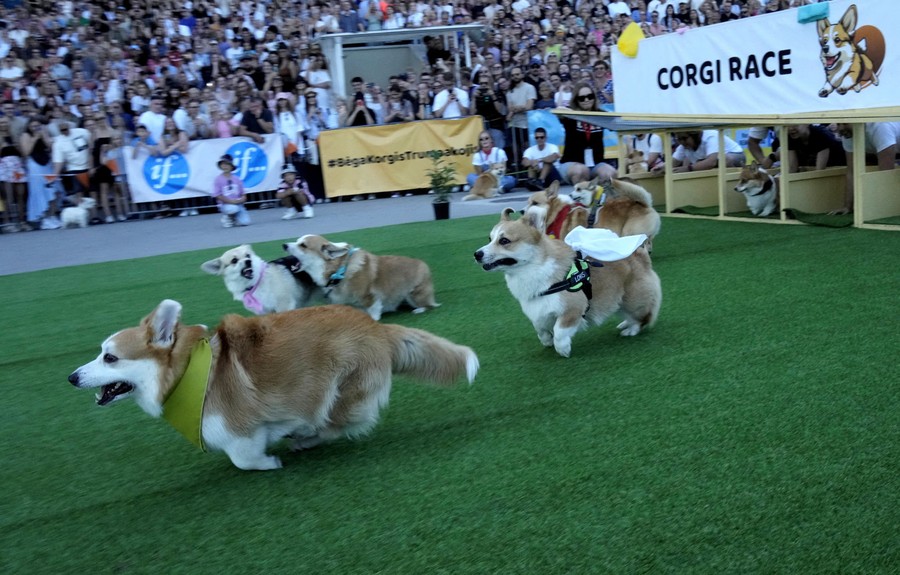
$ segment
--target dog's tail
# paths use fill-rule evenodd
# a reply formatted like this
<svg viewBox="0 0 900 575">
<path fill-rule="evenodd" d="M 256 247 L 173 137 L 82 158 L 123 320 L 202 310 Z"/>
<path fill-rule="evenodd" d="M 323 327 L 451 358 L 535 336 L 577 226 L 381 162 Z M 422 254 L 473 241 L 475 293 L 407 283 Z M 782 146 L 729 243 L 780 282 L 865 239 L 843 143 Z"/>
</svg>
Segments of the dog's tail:
<svg viewBox="0 0 900 575">
<path fill-rule="evenodd" d="M 652 197 L 650 193 L 642 187 L 634 183 L 618 179 L 612 179 L 612 185 L 618 196 L 626 197 L 643 204 L 648 207 L 652 207 Z"/>
<path fill-rule="evenodd" d="M 392 324 L 384 324 L 390 331 L 389 337 L 393 340 L 393 371 L 435 383 L 448 385 L 454 383 L 463 375 L 471 384 L 479 368 L 479 361 L 473 350 L 468 347 L 456 344 L 448 340 L 425 331 Z"/>
</svg>

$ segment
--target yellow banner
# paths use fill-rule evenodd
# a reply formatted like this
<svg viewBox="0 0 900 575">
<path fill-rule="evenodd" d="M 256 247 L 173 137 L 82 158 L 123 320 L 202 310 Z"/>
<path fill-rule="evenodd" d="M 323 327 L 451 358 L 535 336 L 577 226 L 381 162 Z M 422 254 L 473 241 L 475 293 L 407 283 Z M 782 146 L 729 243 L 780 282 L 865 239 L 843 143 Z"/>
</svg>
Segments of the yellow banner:
<svg viewBox="0 0 900 575">
<path fill-rule="evenodd" d="M 436 150 L 441 152 L 448 163 L 457 167 L 457 184 L 464 184 L 466 175 L 473 171 L 472 158 L 477 150 L 478 135 L 483 128 L 482 119 L 479 115 L 465 118 L 449 120 L 432 120 L 377 126 L 358 127 L 324 131 L 319 136 L 320 158 L 327 197 L 428 188 L 426 172 L 431 166 L 429 153 Z"/>
</svg>

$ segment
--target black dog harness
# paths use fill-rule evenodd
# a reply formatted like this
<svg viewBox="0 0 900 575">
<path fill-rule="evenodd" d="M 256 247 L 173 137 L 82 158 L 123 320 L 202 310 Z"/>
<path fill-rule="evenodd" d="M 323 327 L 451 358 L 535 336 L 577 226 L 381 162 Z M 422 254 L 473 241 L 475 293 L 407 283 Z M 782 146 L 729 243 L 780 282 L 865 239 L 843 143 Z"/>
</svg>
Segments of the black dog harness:
<svg viewBox="0 0 900 575">
<path fill-rule="evenodd" d="M 600 262 L 590 263 L 582 257 L 579 251 L 574 259 L 569 271 L 563 280 L 554 284 L 539 294 L 540 296 L 544 296 L 564 291 L 574 292 L 583 291 L 589 302 L 592 298 L 592 287 L 590 281 L 590 266 L 603 267 Z"/>
</svg>

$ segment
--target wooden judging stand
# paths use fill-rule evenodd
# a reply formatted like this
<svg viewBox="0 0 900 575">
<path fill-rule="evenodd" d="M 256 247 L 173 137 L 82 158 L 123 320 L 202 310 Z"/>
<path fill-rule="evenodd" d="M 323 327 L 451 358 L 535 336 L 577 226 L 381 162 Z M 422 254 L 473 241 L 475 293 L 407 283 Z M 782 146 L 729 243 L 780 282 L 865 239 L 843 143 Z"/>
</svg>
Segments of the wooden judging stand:
<svg viewBox="0 0 900 575">
<path fill-rule="evenodd" d="M 624 157 L 623 135 L 652 132 L 662 135 L 666 166 L 664 175 L 644 174 L 629 175 L 652 194 L 656 207 L 664 213 L 684 217 L 702 217 L 726 220 L 755 221 L 769 223 L 800 223 L 785 214 L 785 209 L 794 209 L 809 213 L 826 213 L 841 207 L 846 183 L 847 167 L 833 167 L 822 170 L 789 173 L 787 162 L 782 160 L 780 171 L 776 168 L 767 170 L 779 179 L 779 211 L 777 216 L 762 218 L 731 215 L 747 211 L 744 197 L 734 191 L 740 169 L 725 168 L 723 134 L 725 129 L 775 125 L 784 149 L 788 140 L 787 125 L 795 124 L 853 123 L 854 201 L 853 227 L 900 231 L 900 225 L 881 222 L 887 218 L 900 218 L 900 169 L 881 171 L 865 164 L 864 124 L 870 122 L 896 121 L 900 116 L 900 106 L 891 107 L 790 114 L 754 115 L 720 115 L 714 116 L 634 114 L 600 112 L 580 113 L 559 109 L 555 113 L 617 131 L 620 136 L 620 157 Z M 714 129 L 719 131 L 721 155 L 718 168 L 704 171 L 672 173 L 672 131 Z M 710 215 L 686 215 L 675 212 L 685 206 L 709 209 Z M 620 162 L 620 174 L 625 176 L 624 167 Z"/>
</svg>

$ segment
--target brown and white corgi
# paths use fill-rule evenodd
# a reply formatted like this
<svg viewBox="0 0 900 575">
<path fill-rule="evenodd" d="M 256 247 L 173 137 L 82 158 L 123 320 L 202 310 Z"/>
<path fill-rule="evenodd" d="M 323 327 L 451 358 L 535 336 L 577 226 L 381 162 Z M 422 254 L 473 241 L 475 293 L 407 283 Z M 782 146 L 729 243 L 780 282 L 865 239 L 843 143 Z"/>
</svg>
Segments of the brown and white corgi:
<svg viewBox="0 0 900 575">
<path fill-rule="evenodd" d="M 517 220 L 512 219 L 513 208 L 505 208 L 490 234 L 490 242 L 476 251 L 473 256 L 485 271 L 504 271 L 507 286 L 534 327 L 542 344 L 554 348 L 559 355 L 569 358 L 573 335 L 590 324 L 600 325 L 618 311 L 625 319 L 616 326 L 622 336 L 632 336 L 653 325 L 658 315 L 662 297 L 660 282 L 646 250 L 638 249 L 625 259 L 603 263 L 589 272 L 589 282 L 576 275 L 585 272 L 584 265 L 577 263 L 575 251 L 564 242 L 551 239 L 545 234 L 541 223 L 533 213 L 527 212 Z M 561 282 L 567 285 L 560 290 Z"/>
<path fill-rule="evenodd" d="M 765 217 L 771 215 L 776 208 L 777 194 L 777 188 L 774 178 L 754 161 L 749 165 L 745 165 L 740 172 L 739 181 L 734 190 L 744 195 L 749 209 L 756 216 Z"/>
<path fill-rule="evenodd" d="M 205 262 L 200 266 L 204 272 L 222 277 L 226 287 L 236 301 L 242 301 L 248 310 L 257 314 L 286 311 L 321 302 L 323 295 L 321 290 L 312 280 L 308 274 L 300 269 L 300 264 L 295 258 L 287 257 L 268 262 L 256 254 L 250 245 L 245 244 L 225 251 L 220 257 Z"/>
<path fill-rule="evenodd" d="M 627 154 L 625 161 L 626 165 L 626 173 L 633 174 L 645 173 L 649 171 L 649 165 L 644 155 L 643 151 L 637 150 L 633 150 Z"/>
<path fill-rule="evenodd" d="M 850 5 L 838 22 L 832 25 L 827 18 L 817 20 L 817 30 L 821 48 L 820 57 L 827 79 L 817 95 L 825 98 L 835 90 L 842 95 L 852 89 L 857 92 L 869 85 L 878 85 L 878 76 L 884 56 L 884 39 L 882 34 L 876 27 L 864 26 L 857 30 L 857 5 Z"/>
<path fill-rule="evenodd" d="M 504 163 L 496 163 L 488 170 L 478 175 L 469 191 L 467 195 L 462 198 L 462 201 L 481 199 L 488 199 L 500 193 L 502 179 L 506 171 Z"/>
<path fill-rule="evenodd" d="M 263 471 L 282 467 L 279 457 L 267 454 L 267 448 L 286 437 L 293 438 L 293 448 L 302 449 L 343 437 L 355 438 L 372 430 L 389 398 L 392 374 L 407 374 L 418 379 L 439 384 L 451 384 L 463 376 L 471 383 L 480 367 L 474 351 L 422 330 L 376 322 L 363 312 L 346 306 L 327 305 L 255 317 L 227 315 L 212 333 L 204 326 L 181 324 L 181 304 L 165 299 L 136 327 L 123 329 L 103 341 L 99 357 L 75 370 L 68 379 L 75 387 L 98 389 L 97 402 L 101 407 L 131 396 L 152 417 L 164 417 L 203 448 L 226 453 L 237 468 Z M 178 414 L 194 423 L 182 430 L 173 418 L 172 398 L 198 381 L 201 386 L 194 413 Z M 185 373 L 202 365 L 198 379 Z"/>
<path fill-rule="evenodd" d="M 598 212 L 593 227 L 608 229 L 620 236 L 626 236 L 643 234 L 648 237 L 645 244 L 648 252 L 652 253 L 653 239 L 658 235 L 661 225 L 661 219 L 659 214 L 653 207 L 651 194 L 645 189 L 632 181 L 623 179 L 612 179 L 611 184 L 611 193 L 605 200 Z"/>
<path fill-rule="evenodd" d="M 424 261 L 408 257 L 391 255 L 379 256 L 345 243 L 333 243 L 319 235 L 304 235 L 292 243 L 283 244 L 284 249 L 299 260 L 301 266 L 324 291 L 330 303 L 347 304 L 365 309 L 373 319 L 379 320 L 384 312 L 396 311 L 401 304 L 406 303 L 413 308 L 413 313 L 420 313 L 439 306 L 435 301 L 431 270 Z"/>
<path fill-rule="evenodd" d="M 537 224 L 549 237 L 561 240 L 573 229 L 579 226 L 587 226 L 590 210 L 590 203 L 584 203 L 580 197 L 577 199 L 570 195 L 559 193 L 559 181 L 554 181 L 546 190 L 532 193 L 529 197 L 522 213 L 530 215 Z"/>
</svg>

